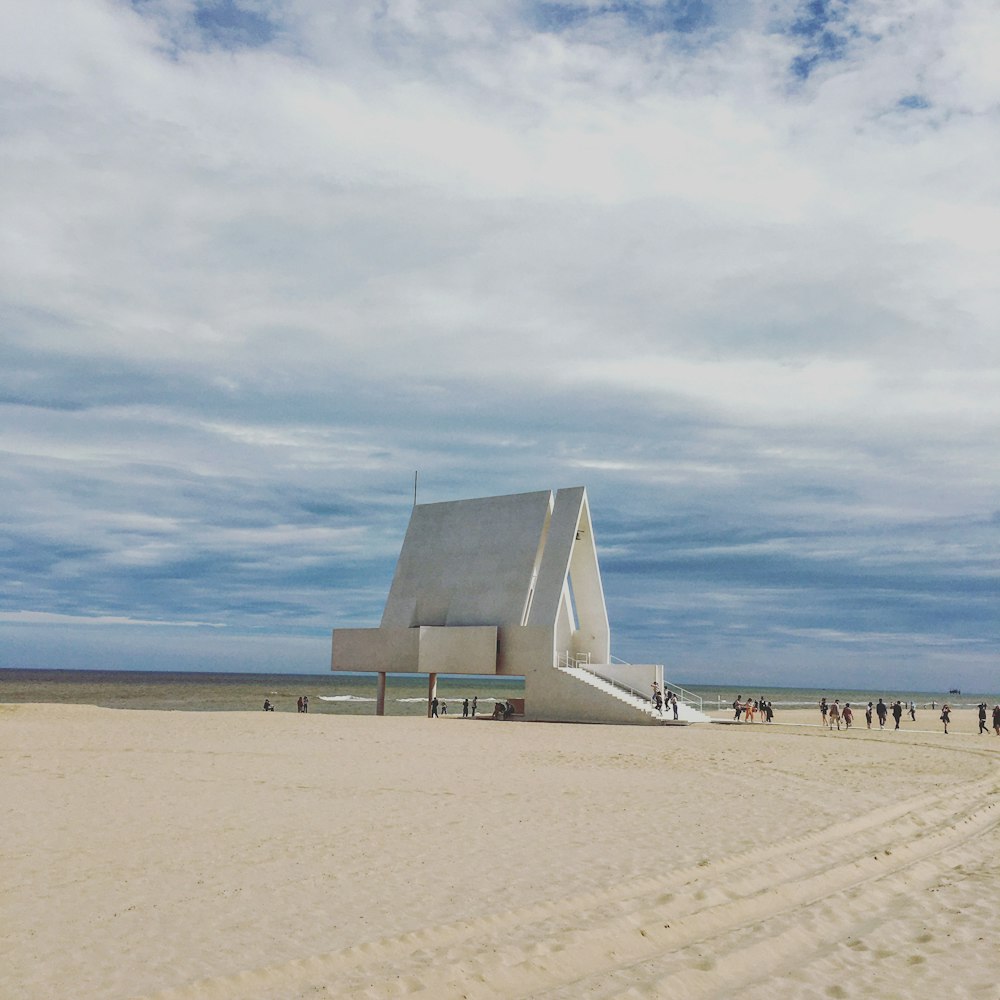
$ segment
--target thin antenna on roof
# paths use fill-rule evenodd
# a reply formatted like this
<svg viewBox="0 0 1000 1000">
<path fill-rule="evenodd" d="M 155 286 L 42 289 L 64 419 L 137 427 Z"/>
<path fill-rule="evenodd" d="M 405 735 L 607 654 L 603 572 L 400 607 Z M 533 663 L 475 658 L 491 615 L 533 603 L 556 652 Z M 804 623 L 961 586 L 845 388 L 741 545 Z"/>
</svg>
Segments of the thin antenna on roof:
<svg viewBox="0 0 1000 1000">
<path fill-rule="evenodd" d="M 413 506 L 415 507 L 417 503 L 417 491 L 418 477 L 418 473 L 419 472 L 415 471 L 414 476 L 414 483 Z"/>
</svg>

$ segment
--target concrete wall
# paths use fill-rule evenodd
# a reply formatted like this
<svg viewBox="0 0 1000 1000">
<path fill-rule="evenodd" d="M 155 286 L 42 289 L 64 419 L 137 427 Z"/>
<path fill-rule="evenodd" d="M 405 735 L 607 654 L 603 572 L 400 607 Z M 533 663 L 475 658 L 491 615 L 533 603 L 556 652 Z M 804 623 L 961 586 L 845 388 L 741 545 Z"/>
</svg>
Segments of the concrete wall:
<svg viewBox="0 0 1000 1000">
<path fill-rule="evenodd" d="M 333 630 L 331 665 L 332 671 L 382 671 L 419 672 L 419 630 L 403 628 L 381 629 L 357 629 L 350 628 Z"/>
<path fill-rule="evenodd" d="M 555 662 L 554 629 L 550 627 L 509 627 L 499 629 L 499 644 L 497 664 L 497 674 L 524 675 L 543 668 L 551 669 Z"/>
<path fill-rule="evenodd" d="M 420 505 L 413 509 L 382 619 L 382 627 L 497 625 L 521 626 L 550 512 L 551 491 Z"/>
<path fill-rule="evenodd" d="M 498 631 L 494 625 L 462 628 L 410 628 L 338 629 L 333 632 L 331 667 L 332 671 L 376 671 L 422 673 L 448 673 L 490 675 L 496 671 Z"/>
<path fill-rule="evenodd" d="M 557 647 L 579 656 L 589 654 L 594 661 L 607 662 L 610 658 L 610 632 L 585 488 L 577 487 L 557 491 L 539 571 L 536 591 L 528 621 L 529 625 L 555 624 L 557 629 Z"/>
<path fill-rule="evenodd" d="M 577 630 L 573 637 L 573 651 L 576 656 L 589 655 L 592 661 L 605 663 L 610 660 L 610 630 L 589 509 L 583 490 L 579 499 L 570 491 L 559 490 L 556 497 L 556 510 L 562 505 L 564 493 L 570 493 L 570 501 L 579 505 L 580 509 L 569 566 L 569 576 L 578 617 Z"/>
<path fill-rule="evenodd" d="M 654 664 L 581 664 L 588 670 L 606 679 L 611 680 L 629 687 L 642 697 L 652 698 L 652 682 L 662 680 L 662 668 Z"/>
<path fill-rule="evenodd" d="M 479 626 L 475 627 L 420 627 L 418 670 L 424 673 L 493 674 L 497 667 L 498 629 L 494 626 Z"/>
<path fill-rule="evenodd" d="M 532 721 L 557 721 L 631 725 L 656 725 L 652 717 L 635 709 L 586 683 L 554 668 L 536 671 L 525 678 L 525 719 Z"/>
</svg>

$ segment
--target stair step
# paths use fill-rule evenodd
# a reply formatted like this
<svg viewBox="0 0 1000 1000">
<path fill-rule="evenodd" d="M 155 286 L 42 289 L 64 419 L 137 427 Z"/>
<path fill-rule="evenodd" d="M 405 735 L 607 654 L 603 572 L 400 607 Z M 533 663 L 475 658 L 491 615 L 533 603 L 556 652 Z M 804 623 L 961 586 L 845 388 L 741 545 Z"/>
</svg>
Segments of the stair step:
<svg viewBox="0 0 1000 1000">
<path fill-rule="evenodd" d="M 603 693 L 611 695 L 623 703 L 648 716 L 670 725 L 688 725 L 693 721 L 710 721 L 707 717 L 686 703 L 680 701 L 682 717 L 686 713 L 689 717 L 674 719 L 669 709 L 659 713 L 651 702 L 641 696 L 622 689 L 610 681 L 582 667 L 568 666 L 557 668 L 590 685 Z M 690 716 L 692 713 L 696 717 L 692 720 Z"/>
</svg>

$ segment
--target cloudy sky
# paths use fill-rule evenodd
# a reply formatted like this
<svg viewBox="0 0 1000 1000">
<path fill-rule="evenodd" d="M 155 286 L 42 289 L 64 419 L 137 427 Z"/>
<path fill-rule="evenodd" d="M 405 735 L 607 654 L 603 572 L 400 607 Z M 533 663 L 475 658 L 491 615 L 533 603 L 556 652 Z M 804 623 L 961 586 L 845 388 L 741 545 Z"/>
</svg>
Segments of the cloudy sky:
<svg viewBox="0 0 1000 1000">
<path fill-rule="evenodd" d="M 409 514 L 415 469 L 422 502 L 582 485 L 588 487 L 617 656 L 667 664 L 667 677 L 688 681 L 997 689 L 1000 657 L 1000 15 L 993 0 L 475 0 L 6 0 L 0 12 L 0 666 L 326 670 L 332 625 L 377 625 Z"/>
</svg>

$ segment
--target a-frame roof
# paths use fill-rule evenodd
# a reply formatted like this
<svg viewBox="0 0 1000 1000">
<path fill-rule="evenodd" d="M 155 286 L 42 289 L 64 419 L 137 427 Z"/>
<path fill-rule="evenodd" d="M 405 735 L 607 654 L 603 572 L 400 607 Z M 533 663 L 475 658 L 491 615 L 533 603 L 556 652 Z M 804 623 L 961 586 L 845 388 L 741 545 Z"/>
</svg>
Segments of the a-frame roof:
<svg viewBox="0 0 1000 1000">
<path fill-rule="evenodd" d="M 555 497 L 548 491 L 418 505 L 413 510 L 382 619 L 382 627 L 502 625 L 553 626 L 565 613 L 598 633 L 607 634 L 608 624 L 585 488 L 560 489 Z"/>
</svg>

